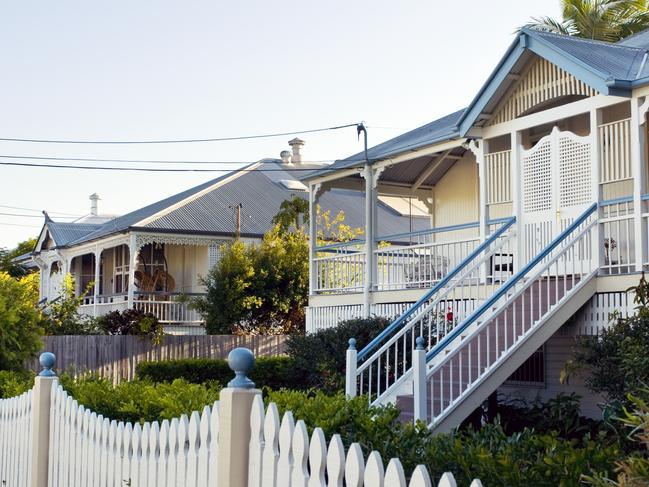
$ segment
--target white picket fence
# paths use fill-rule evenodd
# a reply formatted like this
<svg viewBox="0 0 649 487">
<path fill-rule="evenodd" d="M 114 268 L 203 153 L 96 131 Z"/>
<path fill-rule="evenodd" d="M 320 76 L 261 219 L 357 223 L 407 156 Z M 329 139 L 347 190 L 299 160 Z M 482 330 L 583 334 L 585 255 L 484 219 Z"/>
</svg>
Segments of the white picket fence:
<svg viewBox="0 0 649 487">
<path fill-rule="evenodd" d="M 433 487 L 425 466 L 420 465 L 412 473 L 408 483 L 400 460 L 392 459 L 385 468 L 378 452 L 374 451 L 365 459 L 359 445 L 355 443 L 345 452 L 340 435 L 334 435 L 327 446 L 322 428 L 315 428 L 310 438 L 303 420 L 294 421 L 292 412 L 286 411 L 280 423 L 278 407 L 272 402 L 265 411 L 260 390 L 234 387 L 223 389 L 220 400 L 198 412 L 169 421 L 137 423 L 119 422 L 101 416 L 79 404 L 59 385 L 56 376 L 37 376 L 35 388 L 20 396 L 0 401 L 0 487 L 303 487 Z M 438 487 L 456 487 L 452 474 L 446 472 L 438 482 Z M 482 487 L 480 481 L 474 480 L 470 487 Z"/>
<path fill-rule="evenodd" d="M 0 486 L 5 487 L 29 487 L 30 457 L 30 444 L 32 396 L 33 392 L 29 391 L 19 396 L 0 401 Z"/>
</svg>

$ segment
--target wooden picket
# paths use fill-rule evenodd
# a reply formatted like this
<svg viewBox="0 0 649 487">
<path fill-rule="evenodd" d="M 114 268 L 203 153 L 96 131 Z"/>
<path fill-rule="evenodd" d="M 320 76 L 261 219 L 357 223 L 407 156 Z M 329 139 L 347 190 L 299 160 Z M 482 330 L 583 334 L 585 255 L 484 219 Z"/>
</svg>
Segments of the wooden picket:
<svg viewBox="0 0 649 487">
<path fill-rule="evenodd" d="M 30 468 L 29 461 L 31 421 L 31 404 L 32 392 L 28 391 L 20 396 L 0 401 L 0 485 L 7 486 L 27 487 L 29 483 L 29 476 Z"/>
<path fill-rule="evenodd" d="M 112 421 L 87 409 L 69 396 L 60 386 L 55 384 L 52 393 L 50 434 L 51 442 L 48 478 L 50 487 L 122 487 L 127 484 L 133 487 L 176 487 L 179 481 L 188 487 L 217 486 L 214 454 L 218 449 L 219 403 L 204 408 L 202 413 L 194 411 L 188 419 L 186 415 L 169 421 L 135 424 Z M 11 420 L 18 417 L 13 403 L 18 401 L 28 405 L 31 394 L 0 402 L 0 439 L 10 438 L 13 432 L 15 438 L 30 437 L 17 433 L 17 428 L 29 427 L 29 408 L 22 407 L 23 424 Z M 14 471 L 4 469 L 4 459 L 6 451 L 12 454 L 15 449 L 5 448 L 2 443 L 0 458 L 3 462 L 1 471 Z M 27 458 L 27 444 L 20 448 L 20 455 Z M 6 484 L 28 487 L 26 479 L 22 482 Z M 7 419 L 13 425 L 8 429 L 4 426 Z M 14 463 L 26 466 L 24 459 Z M 6 408 L 12 413 L 4 414 Z"/>
<path fill-rule="evenodd" d="M 303 420 L 294 421 L 292 412 L 286 411 L 280 423 L 278 411 L 275 404 L 271 402 L 265 412 L 262 396 L 255 396 L 250 416 L 251 437 L 249 456 L 249 469 L 248 486 L 253 487 L 357 487 L 432 487 L 432 482 L 426 468 L 422 465 L 417 466 L 413 472 L 408 483 L 400 459 L 392 458 L 385 469 L 380 454 L 376 451 L 371 452 L 366 462 L 359 444 L 355 443 L 351 445 L 346 455 L 340 435 L 333 435 L 328 446 L 322 428 L 315 428 L 310 438 Z M 453 474 L 447 472 L 440 479 L 437 487 L 457 487 Z M 482 487 L 480 480 L 474 480 L 469 487 Z"/>
</svg>

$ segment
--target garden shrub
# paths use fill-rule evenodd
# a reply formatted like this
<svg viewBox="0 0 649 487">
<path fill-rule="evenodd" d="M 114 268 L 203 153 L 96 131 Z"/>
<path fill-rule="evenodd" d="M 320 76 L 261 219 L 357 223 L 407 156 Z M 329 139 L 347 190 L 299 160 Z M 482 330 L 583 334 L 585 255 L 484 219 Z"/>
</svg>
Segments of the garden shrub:
<svg viewBox="0 0 649 487">
<path fill-rule="evenodd" d="M 211 381 L 218 382 L 224 386 L 234 378 L 234 374 L 225 359 L 184 359 L 153 362 L 140 362 L 136 368 L 136 376 L 141 379 L 146 379 L 156 382 L 170 382 L 176 379 L 182 379 L 191 383 L 201 383 Z M 257 387 L 267 387 L 274 389 L 293 387 L 293 361 L 290 357 L 281 356 L 277 357 L 257 357 L 255 366 L 249 376 L 255 383 Z"/>
<path fill-rule="evenodd" d="M 359 351 L 391 323 L 389 319 L 380 317 L 353 319 L 341 322 L 338 326 L 305 335 L 292 335 L 287 342 L 287 354 L 294 359 L 294 369 L 296 381 L 302 389 L 313 387 L 322 389 L 329 392 L 344 390 L 344 383 L 346 363 L 346 351 L 349 347 L 348 342 L 350 338 L 355 338 L 357 342 L 357 347 Z"/>
<path fill-rule="evenodd" d="M 142 311 L 134 308 L 121 311 L 114 311 L 97 318 L 98 327 L 104 333 L 110 335 L 134 335 L 143 338 L 147 337 L 151 338 L 154 343 L 160 343 L 163 335 L 163 327 L 156 316 L 150 313 L 145 313 Z"/>
<path fill-rule="evenodd" d="M 67 392 L 87 408 L 112 420 L 136 422 L 159 421 L 176 417 L 196 411 L 201 411 L 205 405 L 212 405 L 218 398 L 221 387 L 218 383 L 192 384 L 179 378 L 169 383 L 155 383 L 143 380 L 136 380 L 113 385 L 110 381 L 96 377 L 85 377 L 74 380 L 70 376 L 62 375 L 61 383 Z"/>
<path fill-rule="evenodd" d="M 621 411 L 621 405 L 628 405 L 628 394 L 637 395 L 649 384 L 649 285 L 643 274 L 638 286 L 634 288 L 636 308 L 635 315 L 623 319 L 618 315 L 614 315 L 610 326 L 602 331 L 599 336 L 588 336 L 580 338 L 575 353 L 574 362 L 567 364 L 567 371 L 581 370 L 586 371 L 585 384 L 592 391 L 602 394 L 609 403 L 619 405 L 614 408 Z"/>
<path fill-rule="evenodd" d="M 74 278 L 70 273 L 63 277 L 62 286 L 58 298 L 47 303 L 44 309 L 44 314 L 46 321 L 45 332 L 49 335 L 84 335 L 99 334 L 100 332 L 97 327 L 97 321 L 94 317 L 80 315 L 78 309 L 83 304 L 85 296 L 90 292 L 94 284 L 93 282 L 89 283 L 80 296 L 76 296 Z"/>
<path fill-rule="evenodd" d="M 33 385 L 34 374 L 32 372 L 24 371 L 0 371 L 0 399 L 15 397 L 29 390 Z"/>
<path fill-rule="evenodd" d="M 21 369 L 25 361 L 35 356 L 41 347 L 41 337 L 43 333 L 44 320 L 42 315 L 36 307 L 39 294 L 38 288 L 39 284 L 38 274 L 29 275 L 19 279 L 14 278 L 5 272 L 0 272 L 0 370 L 17 370 Z"/>
</svg>

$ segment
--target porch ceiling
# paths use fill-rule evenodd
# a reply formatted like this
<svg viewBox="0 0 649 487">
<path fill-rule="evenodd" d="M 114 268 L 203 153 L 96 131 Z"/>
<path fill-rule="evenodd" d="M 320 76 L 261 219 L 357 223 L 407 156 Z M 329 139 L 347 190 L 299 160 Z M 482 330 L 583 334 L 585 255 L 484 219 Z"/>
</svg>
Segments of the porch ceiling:
<svg viewBox="0 0 649 487">
<path fill-rule="evenodd" d="M 386 183 L 405 184 L 409 186 L 428 187 L 435 185 L 439 181 L 455 162 L 463 157 L 467 150 L 461 147 L 457 147 L 449 151 L 441 152 L 414 158 L 410 160 L 391 166 L 386 167 L 380 177 L 380 181 Z"/>
</svg>

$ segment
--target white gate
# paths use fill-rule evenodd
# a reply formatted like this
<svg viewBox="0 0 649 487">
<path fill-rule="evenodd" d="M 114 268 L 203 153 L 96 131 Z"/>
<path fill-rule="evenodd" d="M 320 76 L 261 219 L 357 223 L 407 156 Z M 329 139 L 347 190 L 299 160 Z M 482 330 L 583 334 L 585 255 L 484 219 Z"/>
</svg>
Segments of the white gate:
<svg viewBox="0 0 649 487">
<path fill-rule="evenodd" d="M 561 131 L 555 126 L 550 134 L 542 138 L 530 149 L 521 151 L 523 215 L 522 235 L 524 239 L 524 262 L 529 261 L 549 244 L 557 235 L 571 224 L 592 202 L 591 149 L 591 140 L 589 136 L 582 137 L 568 131 Z M 564 265 L 576 265 L 579 261 L 590 259 L 592 248 L 581 246 L 577 255 Z"/>
</svg>

